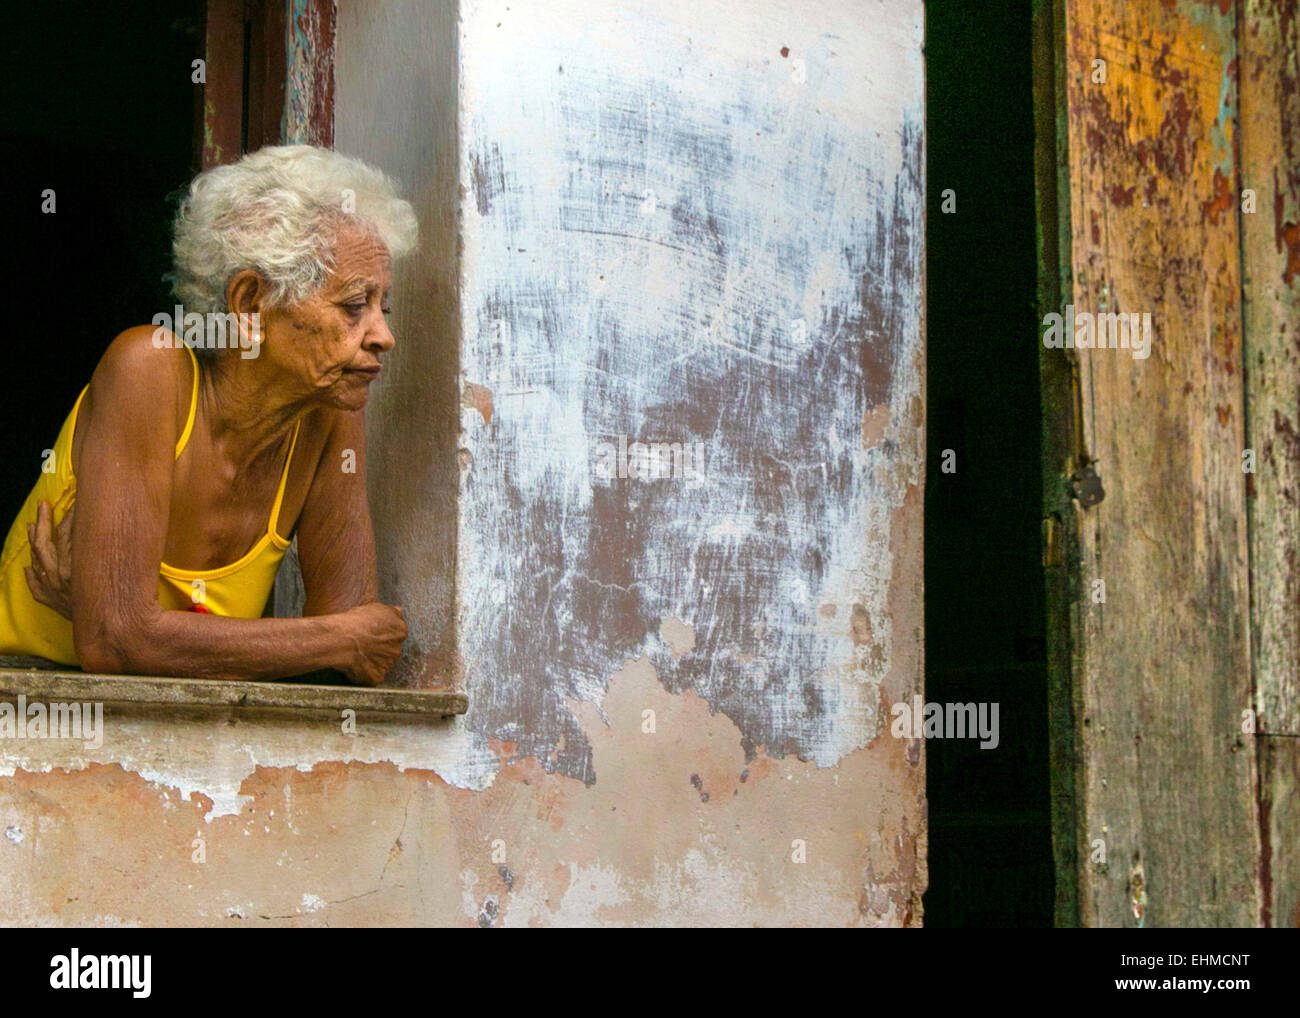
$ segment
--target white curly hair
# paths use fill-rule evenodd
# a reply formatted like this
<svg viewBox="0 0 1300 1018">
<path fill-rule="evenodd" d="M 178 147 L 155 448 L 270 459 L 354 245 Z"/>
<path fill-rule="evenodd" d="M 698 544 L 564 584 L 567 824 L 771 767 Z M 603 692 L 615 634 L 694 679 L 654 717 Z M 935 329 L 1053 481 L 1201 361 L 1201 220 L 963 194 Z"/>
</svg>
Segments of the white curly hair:
<svg viewBox="0 0 1300 1018">
<path fill-rule="evenodd" d="M 174 292 L 188 311 L 226 313 L 226 287 L 238 272 L 252 268 L 270 285 L 269 308 L 302 301 L 323 285 L 333 265 L 333 248 L 341 225 L 354 222 L 379 238 L 393 260 L 413 251 L 418 240 L 418 226 L 413 207 L 399 196 L 393 183 L 383 172 L 355 158 L 305 144 L 265 147 L 231 164 L 213 167 L 196 176 L 177 213 L 173 231 Z"/>
</svg>

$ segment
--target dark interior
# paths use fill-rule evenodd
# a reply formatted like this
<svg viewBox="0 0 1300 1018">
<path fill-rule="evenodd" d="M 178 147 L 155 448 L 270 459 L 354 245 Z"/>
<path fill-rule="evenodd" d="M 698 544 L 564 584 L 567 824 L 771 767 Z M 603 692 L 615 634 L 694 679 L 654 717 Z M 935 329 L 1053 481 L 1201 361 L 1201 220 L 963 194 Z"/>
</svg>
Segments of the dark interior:
<svg viewBox="0 0 1300 1018">
<path fill-rule="evenodd" d="M 136 0 L 125 16 L 121 6 L 58 1 L 16 5 L 7 10 L 0 74 L 0 147 L 6 168 L 4 215 L 12 239 L 3 246 L 4 276 L 20 290 L 12 296 L 33 313 L 20 333 L 10 333 L 9 360 L 12 383 L 0 407 L 0 419 L 10 459 L 0 478 L 0 512 L 6 532 L 40 471 L 42 459 L 110 340 L 125 328 L 146 323 L 175 304 L 164 276 L 170 268 L 170 226 L 176 202 L 192 178 L 196 97 L 191 65 L 202 41 L 200 3 L 173 0 Z M 55 191 L 55 213 L 42 213 L 42 192 Z"/>
<path fill-rule="evenodd" d="M 924 900 L 926 926 L 1051 926 L 1054 888 L 1050 836 L 1044 579 L 1041 565 L 1040 439 L 1030 14 L 1029 0 L 930 0 L 926 16 L 927 129 L 927 341 L 928 443 L 925 524 L 926 700 L 939 703 L 998 702 L 1000 744 L 983 751 L 976 740 L 928 740 L 926 745 L 929 816 L 929 890 Z M 945 449 L 956 452 L 956 473 L 941 472 Z M 956 212 L 941 211 L 947 189 L 955 192 Z"/>
</svg>

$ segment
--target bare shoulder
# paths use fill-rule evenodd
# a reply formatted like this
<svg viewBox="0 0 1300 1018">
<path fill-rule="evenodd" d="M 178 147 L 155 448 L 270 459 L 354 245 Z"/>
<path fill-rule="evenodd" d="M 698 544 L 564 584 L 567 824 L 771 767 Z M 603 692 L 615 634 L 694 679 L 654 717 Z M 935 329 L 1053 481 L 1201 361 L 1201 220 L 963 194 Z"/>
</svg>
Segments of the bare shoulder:
<svg viewBox="0 0 1300 1018">
<path fill-rule="evenodd" d="M 169 388 L 182 383 L 187 396 L 190 390 L 192 370 L 190 355 L 170 330 L 149 325 L 142 325 L 127 329 L 114 338 L 100 360 L 92 379 L 124 375 L 138 384 L 148 382 L 151 388 L 161 385 Z"/>
<path fill-rule="evenodd" d="M 150 424 L 151 428 L 170 433 L 187 417 L 192 391 L 194 370 L 189 352 L 175 344 L 172 335 L 149 324 L 127 329 L 113 339 L 94 371 L 84 403 L 84 411 L 92 420 L 122 422 L 129 420 Z M 159 339 L 154 338 L 159 331 L 167 334 Z"/>
</svg>

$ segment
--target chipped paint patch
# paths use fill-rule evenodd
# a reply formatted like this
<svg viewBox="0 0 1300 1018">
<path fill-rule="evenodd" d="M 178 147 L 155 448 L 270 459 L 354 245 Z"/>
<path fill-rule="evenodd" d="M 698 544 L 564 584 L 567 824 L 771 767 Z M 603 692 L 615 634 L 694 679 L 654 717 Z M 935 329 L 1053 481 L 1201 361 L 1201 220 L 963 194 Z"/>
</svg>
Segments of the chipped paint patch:
<svg viewBox="0 0 1300 1018">
<path fill-rule="evenodd" d="M 484 425 L 490 425 L 493 411 L 493 396 L 490 389 L 467 381 L 463 386 L 462 405 L 478 411 L 482 419 Z"/>
<path fill-rule="evenodd" d="M 862 447 L 869 450 L 879 445 L 884 439 L 890 420 L 890 407 L 882 402 L 863 415 L 862 424 Z"/>
<path fill-rule="evenodd" d="M 696 643 L 694 630 L 691 626 L 676 619 L 668 617 L 661 622 L 659 633 L 660 637 L 669 647 L 672 658 L 675 662 L 683 655 L 693 651 Z"/>
<path fill-rule="evenodd" d="M 95 750 L 76 740 L 0 741 L 0 774 L 65 772 L 114 763 L 161 790 L 175 789 L 183 802 L 204 803 L 202 818 L 207 824 L 222 816 L 237 816 L 248 806 L 242 783 L 260 767 L 294 767 L 305 772 L 324 762 L 388 762 L 403 770 L 432 771 L 454 786 L 481 790 L 493 781 L 496 759 L 483 740 L 467 729 L 463 717 L 432 730 L 428 724 L 360 720 L 357 735 L 342 734 L 340 722 L 279 718 L 174 718 L 115 714 L 111 706 L 106 713 L 104 745 Z"/>
<path fill-rule="evenodd" d="M 588 788 L 520 761 L 521 773 L 486 792 L 485 804 L 526 780 L 561 789 L 546 811 L 563 811 L 566 823 L 548 839 L 563 862 L 558 869 L 546 860 L 535 832 L 524 849 L 527 863 L 512 892 L 501 900 L 501 925 L 764 925 L 777 922 L 816 925 L 900 925 L 918 922 L 924 878 L 922 837 L 915 832 L 924 783 L 923 768 L 905 763 L 903 742 L 887 738 L 844 759 L 834 772 L 795 760 L 760 756 L 747 765 L 740 729 L 689 690 L 675 697 L 662 688 L 647 658 L 626 665 L 612 677 L 601 708 L 570 700 L 592 746 L 601 780 Z M 805 840 L 809 859 L 803 864 L 791 861 L 791 841 Z M 643 734 L 640 721 L 646 708 L 657 714 L 656 733 Z M 487 868 L 478 867 L 476 883 L 491 881 Z M 644 829 L 657 831 L 654 840 L 636 836 Z"/>
<path fill-rule="evenodd" d="M 331 146 L 333 141 L 334 94 L 334 49 L 335 21 L 333 0 L 289 0 L 285 107 L 282 119 L 282 132 L 287 142 Z"/>
</svg>

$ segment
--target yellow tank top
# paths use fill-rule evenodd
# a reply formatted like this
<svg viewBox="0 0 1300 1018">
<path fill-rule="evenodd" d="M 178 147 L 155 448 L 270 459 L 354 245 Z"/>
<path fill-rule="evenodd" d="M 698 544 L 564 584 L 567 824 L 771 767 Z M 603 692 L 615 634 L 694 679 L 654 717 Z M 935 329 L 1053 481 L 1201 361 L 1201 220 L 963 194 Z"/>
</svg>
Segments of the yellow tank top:
<svg viewBox="0 0 1300 1018">
<path fill-rule="evenodd" d="M 33 598 L 24 571 L 32 562 L 26 527 L 36 521 L 39 501 L 52 505 L 52 523 L 56 528 L 76 499 L 76 480 L 72 468 L 72 451 L 77 415 L 88 385 L 82 391 L 62 427 L 52 451 L 43 464 L 42 473 L 9 530 L 0 557 L 0 654 L 35 655 L 66 665 L 77 665 L 71 622 Z M 290 542 L 279 537 L 277 523 L 300 424 L 296 423 L 266 531 L 247 553 L 230 565 L 208 570 L 182 570 L 161 562 L 157 601 L 166 610 L 203 610 L 222 616 L 256 618 L 263 614 L 281 559 Z M 191 434 L 197 409 L 199 368 L 193 351 L 188 349 L 193 366 L 193 387 L 188 419 L 174 450 L 178 460 Z"/>
</svg>

